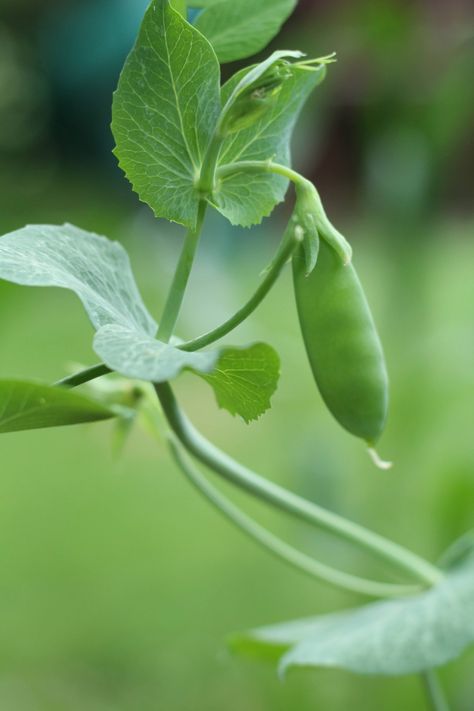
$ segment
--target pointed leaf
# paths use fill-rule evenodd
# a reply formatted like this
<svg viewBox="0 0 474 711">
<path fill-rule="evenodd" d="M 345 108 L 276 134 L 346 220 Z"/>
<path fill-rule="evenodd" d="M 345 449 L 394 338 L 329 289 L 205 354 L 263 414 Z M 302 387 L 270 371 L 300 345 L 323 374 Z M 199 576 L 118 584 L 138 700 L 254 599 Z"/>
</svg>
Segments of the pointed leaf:
<svg viewBox="0 0 474 711">
<path fill-rule="evenodd" d="M 14 380 L 0 380 L 0 433 L 11 432 L 76 424 L 104 420 L 117 416 L 117 412 L 102 404 L 71 390 L 34 382 Z"/>
<path fill-rule="evenodd" d="M 96 333 L 94 344 L 95 351 L 109 367 L 127 377 L 156 382 L 164 382 L 175 378 L 185 370 L 191 371 L 206 380 L 214 390 L 219 406 L 225 408 L 234 415 L 238 414 L 247 422 L 258 417 L 269 408 L 271 396 L 276 388 L 279 375 L 279 359 L 271 347 L 265 344 L 255 344 L 246 348 L 235 348 L 225 347 L 203 352 L 187 352 L 175 346 L 163 343 L 136 331 L 119 326 L 106 326 Z"/>
<path fill-rule="evenodd" d="M 472 555 L 463 565 L 452 570 L 434 587 L 416 596 L 374 603 L 360 608 L 330 615 L 306 619 L 256 630 L 236 638 L 233 645 L 235 649 L 266 657 L 286 651 L 280 662 L 282 672 L 292 667 L 335 667 L 361 674 L 400 675 L 416 673 L 445 664 L 460 655 L 474 640 L 474 558 Z"/>
<path fill-rule="evenodd" d="M 313 89 L 325 78 L 326 70 L 324 65 L 313 71 L 293 66 L 293 75 L 284 82 L 275 103 L 262 118 L 250 127 L 230 135 L 224 143 L 219 158 L 220 165 L 250 160 L 255 161 L 273 160 L 284 165 L 290 165 L 290 142 L 293 129 L 303 105 Z M 243 172 L 224 178 L 214 196 L 214 206 L 233 223 L 246 227 L 259 223 L 272 212 L 275 206 L 284 199 L 289 184 L 285 178 L 270 173 L 254 174 Z M 222 101 L 224 105 L 235 88 L 249 70 L 238 72 L 222 89 Z"/>
<path fill-rule="evenodd" d="M 45 225 L 27 226 L 0 238 L 0 278 L 19 284 L 33 286 L 51 286 L 69 289 L 76 293 L 82 302 L 95 328 L 112 323 L 133 326 L 150 334 L 156 332 L 156 325 L 143 303 L 132 274 L 128 256 L 124 249 L 117 243 L 95 234 L 86 232 L 71 225 L 55 226 Z"/>
<path fill-rule="evenodd" d="M 211 45 L 195 28 L 190 25 L 164 0 L 153 0 L 144 18 L 137 41 L 124 66 L 114 98 L 112 128 L 116 143 L 115 153 L 124 172 L 141 199 L 151 207 L 157 216 L 178 222 L 190 228 L 196 225 L 199 195 L 193 186 L 220 112 L 219 84 L 220 78 L 219 65 Z"/>
<path fill-rule="evenodd" d="M 219 61 L 223 63 L 245 58 L 257 53 L 264 48 L 279 31 L 282 25 L 293 11 L 297 0 L 220 0 L 220 2 L 213 2 L 197 17 L 196 26 L 211 43 L 215 50 Z M 204 6 L 199 2 L 199 6 Z"/>
</svg>

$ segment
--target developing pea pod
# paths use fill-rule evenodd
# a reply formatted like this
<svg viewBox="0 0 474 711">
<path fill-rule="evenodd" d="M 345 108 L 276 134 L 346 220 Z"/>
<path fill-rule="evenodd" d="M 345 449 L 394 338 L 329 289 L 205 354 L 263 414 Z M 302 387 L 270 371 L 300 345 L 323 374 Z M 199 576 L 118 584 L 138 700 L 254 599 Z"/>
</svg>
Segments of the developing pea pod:
<svg viewBox="0 0 474 711">
<path fill-rule="evenodd" d="M 388 378 L 382 348 L 369 307 L 355 269 L 350 263 L 345 265 L 333 247 L 323 237 L 322 232 L 317 264 L 307 277 L 305 255 L 301 246 L 293 255 L 293 272 L 297 307 L 303 336 L 312 371 L 321 394 L 328 408 L 339 423 L 352 434 L 363 439 L 372 448 L 382 433 L 386 419 L 388 403 Z"/>
</svg>

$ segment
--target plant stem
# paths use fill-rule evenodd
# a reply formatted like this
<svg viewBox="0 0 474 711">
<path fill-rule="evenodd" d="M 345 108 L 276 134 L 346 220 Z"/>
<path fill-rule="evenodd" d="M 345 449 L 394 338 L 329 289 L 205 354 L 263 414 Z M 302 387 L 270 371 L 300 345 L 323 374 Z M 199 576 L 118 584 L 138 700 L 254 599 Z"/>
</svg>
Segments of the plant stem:
<svg viewBox="0 0 474 711">
<path fill-rule="evenodd" d="M 219 127 L 218 125 L 211 140 L 204 158 L 197 186 L 200 191 L 204 196 L 212 194 L 214 190 L 215 179 L 217 162 L 224 138 L 221 135 L 219 131 Z"/>
<path fill-rule="evenodd" d="M 420 591 L 420 587 L 415 586 L 395 585 L 368 580 L 342 572 L 332 567 L 319 562 L 286 543 L 250 518 L 224 496 L 213 486 L 207 480 L 192 463 L 175 437 L 170 434 L 169 441 L 170 449 L 176 462 L 186 477 L 197 490 L 216 508 L 239 529 L 274 555 L 305 574 L 336 587 L 356 593 L 376 597 L 393 597 L 414 594 Z"/>
<path fill-rule="evenodd" d="M 180 350 L 191 351 L 196 351 L 212 343 L 225 336 L 243 322 L 262 302 L 277 280 L 288 260 L 300 242 L 296 235 L 292 232 L 289 239 L 284 239 L 273 261 L 266 272 L 263 280 L 255 292 L 245 305 L 240 308 L 235 314 L 222 324 L 216 328 L 201 336 L 185 343 L 179 346 Z"/>
<path fill-rule="evenodd" d="M 113 372 L 105 364 L 101 363 L 78 372 L 70 376 L 68 376 L 56 382 L 55 385 L 69 387 L 75 387 Z"/>
<path fill-rule="evenodd" d="M 435 670 L 430 669 L 423 672 L 422 677 L 427 697 L 432 711 L 449 711 L 449 707 Z"/>
<path fill-rule="evenodd" d="M 203 225 L 207 204 L 203 199 L 199 204 L 197 223 L 195 229 L 188 231 L 164 309 L 160 323 L 157 336 L 158 340 L 168 342 L 173 333 L 179 314 L 187 285 L 193 264 Z"/>
<path fill-rule="evenodd" d="M 170 385 L 167 383 L 155 384 L 155 389 L 170 427 L 186 450 L 208 467 L 236 485 L 268 503 L 320 528 L 330 532 L 376 555 L 381 559 L 412 575 L 419 581 L 428 586 L 438 583 L 443 575 L 440 570 L 415 554 L 400 546 L 305 499 L 262 477 L 234 460 L 205 439 L 193 426 L 179 408 Z"/>
</svg>

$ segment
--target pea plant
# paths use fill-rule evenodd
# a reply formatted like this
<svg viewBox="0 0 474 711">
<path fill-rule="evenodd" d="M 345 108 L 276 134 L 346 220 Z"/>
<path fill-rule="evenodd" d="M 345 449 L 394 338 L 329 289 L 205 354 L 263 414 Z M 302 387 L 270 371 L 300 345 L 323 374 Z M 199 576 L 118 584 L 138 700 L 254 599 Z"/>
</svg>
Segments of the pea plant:
<svg viewBox="0 0 474 711">
<path fill-rule="evenodd" d="M 435 566 L 406 549 L 287 490 L 233 460 L 204 437 L 187 418 L 174 395 L 172 382 L 185 370 L 208 382 L 219 406 L 251 423 L 268 409 L 279 378 L 280 360 L 274 349 L 263 341 L 244 346 L 214 345 L 247 319 L 267 296 L 287 264 L 291 261 L 297 309 L 309 363 L 324 404 L 345 430 L 364 441 L 376 465 L 388 468 L 374 450 L 388 414 L 388 382 L 382 349 L 364 292 L 352 263 L 352 248 L 330 221 L 314 185 L 290 167 L 290 139 L 297 117 L 310 93 L 323 81 L 335 55 L 309 59 L 298 51 L 276 51 L 265 60 L 241 70 L 221 86 L 220 63 L 246 58 L 264 49 L 293 9 L 297 0 L 193 0 L 189 9 L 186 0 L 152 0 L 143 20 L 136 43 L 126 60 L 113 101 L 113 131 L 119 164 L 141 200 L 159 217 L 186 227 L 182 250 L 158 326 L 147 310 L 137 288 L 125 250 L 117 243 L 67 224 L 28 226 L 0 238 L 0 278 L 17 284 L 69 288 L 79 297 L 95 330 L 93 346 L 101 362 L 55 382 L 0 380 L 0 432 L 8 432 L 116 418 L 122 436 L 141 412 L 161 430 L 173 459 L 195 488 L 240 529 L 279 558 L 322 582 L 377 599 L 361 607 L 261 628 L 234 636 L 231 645 L 236 652 L 276 660 L 281 674 L 294 667 L 337 667 L 357 674 L 392 675 L 421 674 L 432 709 L 448 709 L 434 670 L 460 655 L 474 641 L 474 571 L 473 540 L 469 534 L 454 544 Z M 208 208 L 216 210 L 234 225 L 249 226 L 262 222 L 285 197 L 291 182 L 294 187 L 294 209 L 277 251 L 252 296 L 223 324 L 188 341 L 176 334 L 176 325 Z M 204 472 L 212 472 L 265 503 L 372 554 L 406 578 L 406 583 L 369 580 L 341 571 L 285 543 L 248 516 L 209 481 Z"/>
</svg>

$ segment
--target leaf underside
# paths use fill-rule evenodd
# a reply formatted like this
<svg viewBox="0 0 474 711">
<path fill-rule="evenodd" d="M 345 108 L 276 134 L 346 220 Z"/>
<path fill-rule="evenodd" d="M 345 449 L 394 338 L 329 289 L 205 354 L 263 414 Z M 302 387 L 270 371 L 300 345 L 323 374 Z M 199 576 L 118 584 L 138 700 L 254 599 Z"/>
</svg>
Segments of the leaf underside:
<svg viewBox="0 0 474 711">
<path fill-rule="evenodd" d="M 94 340 L 94 349 L 103 361 L 112 369 L 127 377 L 155 382 L 165 382 L 173 379 L 186 370 L 190 371 L 204 379 L 213 388 L 218 404 L 234 415 L 239 415 L 247 422 L 257 418 L 270 407 L 270 399 L 277 386 L 279 375 L 279 359 L 274 350 L 266 344 L 254 344 L 245 348 L 222 347 L 202 352 L 187 352 L 126 327 L 110 325 L 99 330 Z"/>
<path fill-rule="evenodd" d="M 374 603 L 356 609 L 330 615 L 310 618 L 258 629 L 236 637 L 232 643 L 234 650 L 255 656 L 280 659 L 279 666 L 282 672 L 295 667 L 334 667 L 361 674 L 392 675 L 396 676 L 416 673 L 445 664 L 458 656 L 474 642 L 474 555 L 453 569 L 434 587 L 416 596 Z"/>
<path fill-rule="evenodd" d="M 43 225 L 29 226 L 8 234 L 0 238 L 0 278 L 20 285 L 61 287 L 71 290 L 80 298 L 93 325 L 96 329 L 108 324 L 119 324 L 131 326 L 151 334 L 155 334 L 157 326 L 144 305 L 134 279 L 127 254 L 121 245 L 106 238 L 66 224 L 62 226 Z"/>
<path fill-rule="evenodd" d="M 208 6 L 198 17 L 195 24 L 200 31 L 211 43 L 220 62 L 224 63 L 248 57 L 262 50 L 279 31 L 282 25 L 294 9 L 297 0 L 234 0 L 221 0 L 217 2 L 211 2 Z M 200 1 L 199 6 L 205 7 Z"/>
<path fill-rule="evenodd" d="M 0 380 L 0 433 L 3 433 L 76 424 L 103 420 L 116 417 L 117 412 L 102 404 L 68 389 L 28 381 L 10 380 Z"/>
</svg>

